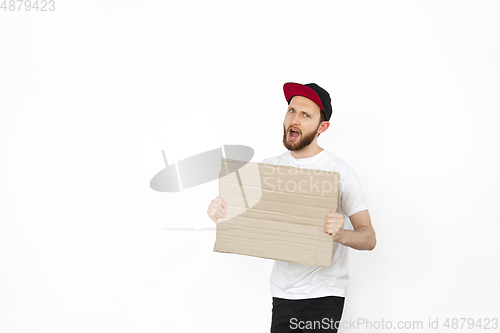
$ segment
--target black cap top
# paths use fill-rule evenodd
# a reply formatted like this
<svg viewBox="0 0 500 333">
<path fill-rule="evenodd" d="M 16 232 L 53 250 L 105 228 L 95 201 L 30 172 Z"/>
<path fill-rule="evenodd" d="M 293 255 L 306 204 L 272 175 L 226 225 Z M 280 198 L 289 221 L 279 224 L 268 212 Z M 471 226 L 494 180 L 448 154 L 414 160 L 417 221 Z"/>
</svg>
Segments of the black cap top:
<svg viewBox="0 0 500 333">
<path fill-rule="evenodd" d="M 325 121 L 329 121 L 332 113 L 331 99 L 329 93 L 324 89 L 315 83 L 309 83 L 304 85 L 291 82 L 289 82 L 284 84 L 283 88 L 286 99 L 289 105 L 291 100 L 294 96 L 303 96 L 310 99 L 318 105 L 323 112 Z"/>
</svg>

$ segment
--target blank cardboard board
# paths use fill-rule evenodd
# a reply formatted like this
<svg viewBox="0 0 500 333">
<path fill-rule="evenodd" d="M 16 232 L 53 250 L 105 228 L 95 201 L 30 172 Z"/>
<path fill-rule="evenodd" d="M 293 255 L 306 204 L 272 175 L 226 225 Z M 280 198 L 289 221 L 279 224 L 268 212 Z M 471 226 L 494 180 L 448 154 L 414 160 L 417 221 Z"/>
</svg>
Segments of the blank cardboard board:
<svg viewBox="0 0 500 333">
<path fill-rule="evenodd" d="M 337 211 L 338 203 L 340 177 L 339 173 L 326 171 L 241 161 L 222 158 L 219 179 L 219 196 L 227 203 L 226 216 L 217 220 L 216 238 L 214 252 L 231 253 L 291 262 L 313 266 L 330 267 L 333 248 L 333 238 L 322 230 L 329 211 Z"/>
</svg>

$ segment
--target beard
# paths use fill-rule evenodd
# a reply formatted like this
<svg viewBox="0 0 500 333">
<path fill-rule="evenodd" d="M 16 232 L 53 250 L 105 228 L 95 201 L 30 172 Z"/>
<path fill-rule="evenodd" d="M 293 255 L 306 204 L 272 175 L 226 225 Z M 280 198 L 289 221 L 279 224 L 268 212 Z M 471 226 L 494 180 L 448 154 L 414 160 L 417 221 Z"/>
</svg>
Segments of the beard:
<svg viewBox="0 0 500 333">
<path fill-rule="evenodd" d="M 306 134 L 300 133 L 300 136 L 297 141 L 293 142 L 288 141 L 288 135 L 290 128 L 286 129 L 284 125 L 283 126 L 284 130 L 283 139 L 283 143 L 286 148 L 291 151 L 297 151 L 302 149 L 306 147 L 312 143 L 316 137 L 317 131 L 321 123 L 319 123 L 317 129 L 311 132 Z"/>
</svg>

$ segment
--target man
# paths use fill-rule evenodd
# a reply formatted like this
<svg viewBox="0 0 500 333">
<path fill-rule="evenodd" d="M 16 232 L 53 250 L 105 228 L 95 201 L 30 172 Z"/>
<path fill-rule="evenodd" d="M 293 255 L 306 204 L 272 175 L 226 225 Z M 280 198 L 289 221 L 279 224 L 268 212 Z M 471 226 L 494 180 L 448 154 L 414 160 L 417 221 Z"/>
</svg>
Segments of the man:
<svg viewBox="0 0 500 333">
<path fill-rule="evenodd" d="M 284 84 L 283 89 L 288 106 L 283 125 L 283 143 L 287 151 L 281 155 L 263 160 L 263 163 L 338 172 L 340 174 L 339 201 L 337 212 L 330 212 L 325 218 L 324 232 L 332 236 L 334 243 L 331 267 L 315 267 L 275 260 L 271 275 L 271 290 L 273 302 L 271 333 L 296 332 L 337 332 L 344 307 L 344 301 L 349 281 L 348 270 L 348 247 L 360 250 L 372 250 L 376 244 L 376 237 L 359 180 L 354 171 L 346 162 L 317 145 L 317 137 L 327 130 L 332 112 L 330 96 L 327 91 L 314 83 L 304 85 L 290 82 Z M 212 200 L 207 211 L 210 218 L 215 222 L 226 214 L 227 204 L 219 197 Z"/>
</svg>

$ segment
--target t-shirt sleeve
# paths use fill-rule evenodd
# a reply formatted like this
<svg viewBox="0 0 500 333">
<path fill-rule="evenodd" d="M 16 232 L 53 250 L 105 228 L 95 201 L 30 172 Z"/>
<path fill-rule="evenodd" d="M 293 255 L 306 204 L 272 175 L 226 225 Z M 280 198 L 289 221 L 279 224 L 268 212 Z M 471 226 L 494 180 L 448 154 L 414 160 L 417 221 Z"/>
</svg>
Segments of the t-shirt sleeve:
<svg viewBox="0 0 500 333">
<path fill-rule="evenodd" d="M 342 211 L 349 217 L 354 214 L 363 210 L 367 210 L 368 208 L 361 183 L 357 175 L 354 170 L 349 170 L 351 171 L 347 172 L 343 181 L 342 186 L 340 193 L 340 202 Z"/>
</svg>

